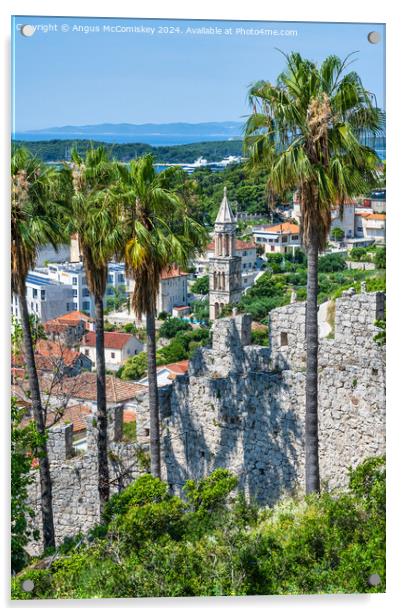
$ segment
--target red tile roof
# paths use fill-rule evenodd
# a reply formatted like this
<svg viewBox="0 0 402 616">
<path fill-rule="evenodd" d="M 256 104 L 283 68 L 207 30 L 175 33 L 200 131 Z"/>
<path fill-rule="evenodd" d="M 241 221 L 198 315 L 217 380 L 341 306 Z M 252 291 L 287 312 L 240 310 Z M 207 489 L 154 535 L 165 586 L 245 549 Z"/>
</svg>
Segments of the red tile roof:
<svg viewBox="0 0 402 616">
<path fill-rule="evenodd" d="M 76 321 L 93 322 L 94 322 L 94 319 L 86 314 L 82 312 L 78 311 L 72 311 L 68 313 L 67 313 L 56 318 L 56 320 L 64 322 Z"/>
<path fill-rule="evenodd" d="M 62 416 L 54 425 L 63 425 L 73 423 L 73 432 L 80 432 L 86 429 L 87 425 L 85 419 L 87 416 L 92 414 L 91 408 L 81 403 L 75 405 L 69 406 L 64 409 Z M 55 417 L 55 413 L 50 413 L 48 417 L 47 423 L 53 423 Z"/>
<path fill-rule="evenodd" d="M 162 280 L 183 276 L 187 276 L 188 274 L 175 266 L 174 267 L 166 269 L 161 275 L 161 280 Z"/>
<path fill-rule="evenodd" d="M 96 373 L 87 372 L 83 372 L 74 377 L 65 377 L 59 383 L 53 384 L 52 393 L 54 396 L 63 397 L 67 396 L 71 398 L 93 401 L 97 401 L 97 396 L 96 381 L 97 377 Z M 115 404 L 129 400 L 133 398 L 139 393 L 148 389 L 140 384 L 122 380 L 112 375 L 106 375 L 106 399 L 109 404 Z M 44 391 L 52 385 L 44 377 L 41 381 L 41 389 Z"/>
<path fill-rule="evenodd" d="M 235 250 L 239 250 L 237 251 L 248 249 L 252 249 L 257 248 L 257 244 L 252 241 L 245 241 L 238 239 L 236 239 L 235 246 Z M 207 247 L 207 251 L 214 251 L 215 247 L 215 243 L 213 241 L 209 243 Z"/>
<path fill-rule="evenodd" d="M 271 226 L 264 227 L 264 232 L 283 234 L 283 235 L 290 234 L 299 234 L 300 230 L 299 226 L 289 222 L 286 222 Z"/>
<path fill-rule="evenodd" d="M 35 349 L 35 359 L 38 369 L 48 369 L 53 367 L 55 362 L 62 360 L 65 366 L 72 366 L 79 357 L 80 357 L 81 353 L 73 350 L 57 342 L 41 339 L 37 343 Z"/>
<path fill-rule="evenodd" d="M 168 369 L 172 372 L 176 374 L 184 374 L 188 372 L 189 360 L 184 360 L 180 361 L 165 365 L 164 367 Z"/>
<path fill-rule="evenodd" d="M 93 318 L 79 311 L 72 311 L 48 321 L 44 323 L 44 327 L 46 332 L 53 332 L 57 333 L 64 332 L 69 327 L 77 327 L 82 321 L 86 325 L 95 322 Z"/>
<path fill-rule="evenodd" d="M 387 219 L 385 214 L 378 213 L 374 213 L 367 216 L 367 220 L 378 220 L 378 221 Z"/>
<path fill-rule="evenodd" d="M 134 338 L 131 334 L 126 333 L 112 332 L 105 332 L 104 334 L 105 348 L 110 349 L 116 349 L 121 350 L 130 340 Z M 82 346 L 86 346 L 95 347 L 96 343 L 96 332 L 88 332 L 84 337 L 81 343 Z"/>
</svg>

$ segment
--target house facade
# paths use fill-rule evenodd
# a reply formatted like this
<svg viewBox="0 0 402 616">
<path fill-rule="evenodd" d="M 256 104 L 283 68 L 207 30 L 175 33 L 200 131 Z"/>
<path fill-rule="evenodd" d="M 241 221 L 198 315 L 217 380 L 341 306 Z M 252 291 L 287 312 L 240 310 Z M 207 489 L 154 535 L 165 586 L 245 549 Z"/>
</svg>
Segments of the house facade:
<svg viewBox="0 0 402 616">
<path fill-rule="evenodd" d="M 114 332 L 104 332 L 105 359 L 105 364 L 107 369 L 112 370 L 118 370 L 125 361 L 132 356 L 136 355 L 144 349 L 144 345 L 134 336 L 130 334 Z M 96 332 L 87 332 L 82 339 L 80 346 L 81 353 L 87 357 L 91 362 L 91 367 L 96 368 Z"/>
<path fill-rule="evenodd" d="M 188 274 L 177 267 L 173 266 L 162 273 L 159 284 L 159 289 L 156 301 L 156 310 L 157 314 L 165 312 L 171 315 L 174 307 L 182 307 L 188 305 Z M 127 282 L 129 295 L 131 295 L 134 289 L 134 280 L 128 277 Z M 132 313 L 134 319 L 134 314 L 130 304 L 130 309 L 128 314 Z"/>
<path fill-rule="evenodd" d="M 94 319 L 84 313 L 77 311 L 73 311 L 55 318 L 44 323 L 44 329 L 49 339 L 54 341 L 59 340 L 69 347 L 79 345 L 84 334 L 88 331 L 94 331 Z"/>
<path fill-rule="evenodd" d="M 71 286 L 58 283 L 52 280 L 45 274 L 34 271 L 28 273 L 26 280 L 26 297 L 29 313 L 35 315 L 42 322 L 53 319 L 60 315 L 65 313 L 73 308 L 73 290 Z M 18 297 L 12 293 L 11 308 L 12 316 L 19 321 L 21 317 L 20 307 Z"/>
<path fill-rule="evenodd" d="M 289 253 L 293 254 L 296 250 L 301 248 L 301 239 L 299 226 L 290 222 L 284 222 L 279 224 L 268 226 L 258 226 L 253 228 L 253 236 L 257 246 L 261 246 L 263 248 L 266 255 L 276 253 L 280 253 L 284 254 Z"/>
<path fill-rule="evenodd" d="M 88 287 L 84 267 L 81 262 L 73 263 L 68 262 L 66 263 L 50 263 L 47 268 L 47 272 L 50 279 L 61 284 L 66 285 L 72 288 L 72 303 L 69 309 L 82 311 L 88 313 L 92 318 L 95 314 L 95 306 Z M 116 292 L 126 297 L 126 284 L 125 267 L 123 263 L 108 263 L 108 271 L 106 292 L 104 296 L 104 304 L 106 308 L 108 301 L 116 297 Z"/>
<path fill-rule="evenodd" d="M 372 213 L 367 216 L 363 217 L 362 223 L 363 227 L 363 238 L 374 240 L 375 244 L 385 244 L 386 230 L 386 215 L 383 213 Z"/>
</svg>

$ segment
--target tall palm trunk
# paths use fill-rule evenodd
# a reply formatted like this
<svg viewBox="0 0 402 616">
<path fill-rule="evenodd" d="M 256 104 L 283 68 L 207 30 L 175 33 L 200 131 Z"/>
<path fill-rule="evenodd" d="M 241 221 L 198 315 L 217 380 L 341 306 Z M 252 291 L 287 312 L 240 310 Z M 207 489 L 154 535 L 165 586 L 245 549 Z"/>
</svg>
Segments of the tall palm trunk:
<svg viewBox="0 0 402 616">
<path fill-rule="evenodd" d="M 106 503 L 109 499 L 110 490 L 109 485 L 108 453 L 107 416 L 106 387 L 106 378 L 104 348 L 104 325 L 103 302 L 103 297 L 97 294 L 94 296 L 95 310 L 96 344 L 96 362 L 97 384 L 97 415 L 98 481 L 98 487 L 100 502 L 100 510 L 102 515 Z"/>
<path fill-rule="evenodd" d="M 160 445 L 159 412 L 156 362 L 155 314 L 155 310 L 149 310 L 146 315 L 147 343 L 148 377 L 149 402 L 150 416 L 150 444 L 151 466 L 151 474 L 155 477 L 161 478 Z"/>
<path fill-rule="evenodd" d="M 21 317 L 25 355 L 25 360 L 28 374 L 32 405 L 32 411 L 37 431 L 43 437 L 38 448 L 42 520 L 44 548 L 55 547 L 55 539 L 52 500 L 52 486 L 49 461 L 46 442 L 46 430 L 43 412 L 41 402 L 41 398 L 38 377 L 35 362 L 29 316 L 25 293 L 23 290 L 18 296 L 21 313 Z"/>
<path fill-rule="evenodd" d="M 306 403 L 305 426 L 305 472 L 306 494 L 320 491 L 318 442 L 318 325 L 317 312 L 318 278 L 317 274 L 318 264 L 318 239 L 313 231 L 308 239 L 307 254 L 307 292 L 306 315 L 306 336 L 307 356 L 306 379 Z"/>
</svg>

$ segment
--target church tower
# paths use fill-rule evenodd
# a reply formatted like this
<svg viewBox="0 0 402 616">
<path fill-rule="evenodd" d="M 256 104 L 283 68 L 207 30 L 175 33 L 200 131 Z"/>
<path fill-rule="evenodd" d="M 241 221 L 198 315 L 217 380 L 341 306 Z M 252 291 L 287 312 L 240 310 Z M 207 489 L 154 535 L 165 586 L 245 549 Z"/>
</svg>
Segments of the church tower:
<svg viewBox="0 0 402 616">
<path fill-rule="evenodd" d="M 241 268 L 241 257 L 235 255 L 235 241 L 236 222 L 227 197 L 227 190 L 225 186 L 224 194 L 214 226 L 214 256 L 209 259 L 209 291 L 210 319 L 214 320 L 218 318 L 222 310 L 223 306 L 232 303 L 237 303 L 240 299 L 242 291 Z"/>
</svg>

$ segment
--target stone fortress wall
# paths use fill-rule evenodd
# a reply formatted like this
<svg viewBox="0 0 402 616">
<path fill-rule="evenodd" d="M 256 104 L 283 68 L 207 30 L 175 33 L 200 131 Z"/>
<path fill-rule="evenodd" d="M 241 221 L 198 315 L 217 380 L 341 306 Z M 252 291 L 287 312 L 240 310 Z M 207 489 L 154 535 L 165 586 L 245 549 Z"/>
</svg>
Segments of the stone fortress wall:
<svg viewBox="0 0 402 616">
<path fill-rule="evenodd" d="M 220 319 L 214 323 L 212 348 L 199 348 L 190 364 L 189 375 L 179 377 L 165 394 L 161 405 L 164 476 L 173 490 L 179 492 L 186 479 L 203 477 L 217 467 L 226 467 L 239 476 L 241 486 L 249 496 L 264 504 L 273 504 L 282 494 L 302 490 L 304 485 L 304 434 L 306 357 L 305 336 L 305 303 L 293 303 L 270 312 L 270 347 L 251 346 L 251 320 L 249 315 Z M 384 293 L 364 293 L 356 295 L 349 291 L 336 301 L 335 329 L 334 338 L 321 339 L 319 351 L 319 426 L 321 479 L 329 489 L 346 486 L 348 466 L 354 467 L 368 457 L 385 453 L 385 349 L 373 340 L 378 329 L 373 322 L 384 317 Z M 137 432 L 139 441 L 146 441 L 147 411 L 143 406 L 143 414 L 138 413 Z"/>
<path fill-rule="evenodd" d="M 92 414 L 86 418 L 87 428 L 87 449 L 82 452 L 75 452 L 73 445 L 73 427 L 71 423 L 50 429 L 47 443 L 52 483 L 53 510 L 56 541 L 56 545 L 61 544 L 65 538 L 73 536 L 80 532 L 85 534 L 100 521 L 100 512 L 98 488 L 98 465 L 96 420 Z M 111 494 L 118 492 L 144 472 L 141 460 L 137 455 L 138 445 L 123 441 L 123 408 L 119 406 L 108 410 L 109 474 L 111 485 Z M 29 501 L 35 513 L 34 527 L 41 531 L 41 517 L 39 473 L 35 471 L 35 480 L 29 487 Z M 33 541 L 29 546 L 29 553 L 38 555 L 42 550 L 42 534 L 37 542 Z"/>
<path fill-rule="evenodd" d="M 242 315 L 217 320 L 213 326 L 212 348 L 198 348 L 190 363 L 188 375 L 178 376 L 173 384 L 159 389 L 163 478 L 169 483 L 172 492 L 180 493 L 186 479 L 203 477 L 218 467 L 225 467 L 237 475 L 246 494 L 260 503 L 272 505 L 284 494 L 302 491 L 304 484 L 304 431 L 306 351 L 305 344 L 305 303 L 293 303 L 270 312 L 270 347 L 251 345 L 251 315 Z M 337 300 L 334 338 L 321 339 L 319 351 L 319 426 L 321 479 L 330 489 L 346 486 L 348 466 L 354 467 L 366 458 L 385 453 L 385 350 L 372 339 L 379 329 L 373 323 L 384 316 L 384 293 L 353 294 L 351 290 Z M 58 544 L 67 536 L 87 531 L 99 521 L 99 505 L 97 483 L 96 427 L 93 418 L 88 417 L 88 449 L 83 455 L 73 456 L 71 424 L 50 430 L 49 447 L 53 485 L 54 517 Z M 122 412 L 120 407 L 110 410 L 110 468 L 113 491 L 117 491 L 144 472 L 136 453 L 139 447 L 147 448 L 149 439 L 148 398 L 142 392 L 137 399 L 137 445 L 122 441 Z M 31 498 L 38 512 L 40 506 L 39 487 L 36 483 L 31 486 Z"/>
</svg>

